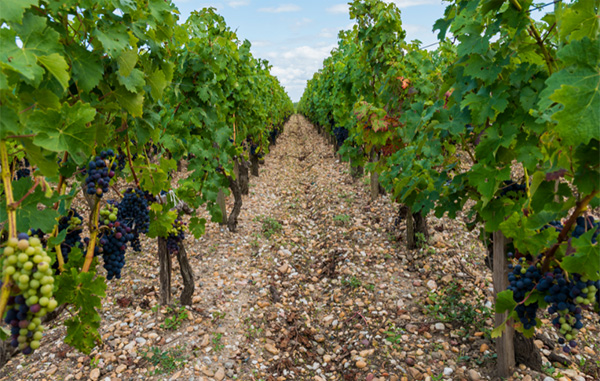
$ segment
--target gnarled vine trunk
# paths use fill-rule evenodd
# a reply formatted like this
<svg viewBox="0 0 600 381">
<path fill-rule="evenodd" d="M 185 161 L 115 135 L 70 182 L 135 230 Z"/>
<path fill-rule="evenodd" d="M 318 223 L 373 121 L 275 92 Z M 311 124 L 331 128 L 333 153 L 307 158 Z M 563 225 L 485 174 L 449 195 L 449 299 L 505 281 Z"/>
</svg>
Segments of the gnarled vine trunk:
<svg viewBox="0 0 600 381">
<path fill-rule="evenodd" d="M 418 248 L 419 244 L 423 244 L 427 242 L 430 236 L 426 217 L 420 212 L 414 213 L 410 213 L 410 209 L 404 205 L 400 207 L 399 214 L 399 218 L 406 218 L 406 227 L 407 249 L 414 249 Z"/>
<path fill-rule="evenodd" d="M 186 249 L 184 244 L 180 241 L 177 257 L 179 264 L 184 286 L 180 297 L 180 301 L 182 305 L 192 305 L 192 297 L 195 289 L 194 278 L 194 274 L 189 262 Z"/>
<path fill-rule="evenodd" d="M 162 237 L 158 237 L 158 251 L 159 269 L 160 291 L 160 303 L 163 305 L 167 305 L 171 304 L 171 279 L 172 265 L 171 258 L 168 251 L 167 244 L 167 239 Z"/>
<path fill-rule="evenodd" d="M 242 196 L 239 185 L 236 180 L 229 176 L 229 186 L 231 190 L 234 197 L 234 205 L 227 222 L 228 229 L 232 232 L 236 231 L 238 223 L 238 217 L 241 211 L 242 203 Z"/>
<path fill-rule="evenodd" d="M 240 192 L 241 190 L 242 195 L 249 195 L 249 173 L 248 162 L 242 158 L 236 161 L 236 165 L 238 169 L 237 172 L 237 178 L 239 182 Z"/>
</svg>

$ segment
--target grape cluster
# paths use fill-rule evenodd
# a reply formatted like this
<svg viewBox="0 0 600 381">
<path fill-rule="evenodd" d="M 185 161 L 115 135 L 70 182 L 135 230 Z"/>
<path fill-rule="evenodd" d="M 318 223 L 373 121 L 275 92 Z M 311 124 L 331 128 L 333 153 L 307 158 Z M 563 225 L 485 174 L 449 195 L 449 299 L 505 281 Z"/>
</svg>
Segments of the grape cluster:
<svg viewBox="0 0 600 381">
<path fill-rule="evenodd" d="M 349 133 L 347 129 L 343 127 L 336 127 L 333 129 L 333 133 L 336 139 L 337 145 L 337 147 L 341 147 L 347 139 L 349 135 Z"/>
<path fill-rule="evenodd" d="M 179 243 L 183 242 L 185 238 L 185 225 L 183 221 L 178 218 L 174 221 L 172 229 L 169 231 L 169 235 L 167 238 L 167 249 L 170 254 L 177 254 L 179 251 Z"/>
<path fill-rule="evenodd" d="M 127 243 L 133 239 L 133 235 L 131 232 L 131 228 L 117 220 L 118 208 L 114 205 L 109 204 L 100 211 L 101 221 L 105 224 L 101 228 L 101 234 L 99 237 L 99 244 L 95 250 L 95 254 L 101 254 L 104 262 L 104 267 L 107 272 L 107 279 L 110 280 L 114 278 L 120 279 L 121 275 L 121 271 L 125 264 L 125 255 L 127 247 Z"/>
<path fill-rule="evenodd" d="M 85 180 L 88 194 L 100 197 L 105 193 L 108 192 L 108 188 L 111 180 L 115 174 L 114 170 L 117 168 L 117 164 L 109 159 L 114 158 L 114 151 L 109 149 L 109 150 L 100 152 L 100 155 L 95 157 L 94 160 L 90 161 L 87 168 L 87 176 Z M 108 159 L 109 164 L 106 163 Z"/>
<path fill-rule="evenodd" d="M 65 239 L 61 244 L 61 253 L 63 257 L 64 263 L 68 263 L 68 256 L 74 246 L 82 248 L 83 246 L 81 235 L 82 230 L 83 218 L 82 216 L 78 214 L 76 210 L 71 209 L 67 216 L 60 218 L 58 225 L 59 232 L 67 229 L 67 233 Z M 55 261 L 53 268 L 57 269 L 59 264 Z"/>
<path fill-rule="evenodd" d="M 576 221 L 576 225 L 572 234 L 573 238 L 578 238 L 589 230 L 595 229 L 594 233 L 592 237 L 592 244 L 597 243 L 597 238 L 600 233 L 600 222 L 594 220 L 593 216 L 582 217 L 584 216 L 579 216 Z"/>
<path fill-rule="evenodd" d="M 117 219 L 123 224 L 130 228 L 133 236 L 131 243 L 132 248 L 137 252 L 141 251 L 141 246 L 139 238 L 140 234 L 144 234 L 148 232 L 150 221 L 148 205 L 146 198 L 145 192 L 139 189 L 135 189 L 129 188 L 126 192 L 118 207 Z"/>
<path fill-rule="evenodd" d="M 504 185 L 501 189 L 500 194 L 502 197 L 507 196 L 510 198 L 517 198 L 526 191 L 527 188 L 526 188 L 525 184 L 517 183 L 507 180 L 508 181 L 504 181 Z"/>
<path fill-rule="evenodd" d="M 10 297 L 8 301 L 5 322 L 11 326 L 11 345 L 19 349 L 25 354 L 30 354 L 39 347 L 43 329 L 40 318 L 57 308 L 57 301 L 52 297 L 54 285 L 53 271 L 50 266 L 51 259 L 43 249 L 40 239 L 36 237 L 30 237 L 25 233 L 20 233 L 17 238 L 10 238 L 7 243 L 3 254 L 5 258 L 2 271 L 3 277 L 8 274 L 23 294 Z"/>
<path fill-rule="evenodd" d="M 526 305 L 523 302 L 527 296 L 535 287 L 541 276 L 539 269 L 532 265 L 525 268 L 525 259 L 521 258 L 516 266 L 509 265 L 509 268 L 512 268 L 512 273 L 509 274 L 508 278 L 510 285 L 508 289 L 513 291 L 513 297 L 515 302 L 519 303 L 516 308 L 516 311 L 521 322 L 526 330 L 530 329 L 536 326 L 536 315 L 538 307 L 537 303 Z"/>
<path fill-rule="evenodd" d="M 30 169 L 28 168 L 21 168 L 16 171 L 16 179 L 18 180 L 25 177 L 30 177 L 31 173 Z"/>
</svg>

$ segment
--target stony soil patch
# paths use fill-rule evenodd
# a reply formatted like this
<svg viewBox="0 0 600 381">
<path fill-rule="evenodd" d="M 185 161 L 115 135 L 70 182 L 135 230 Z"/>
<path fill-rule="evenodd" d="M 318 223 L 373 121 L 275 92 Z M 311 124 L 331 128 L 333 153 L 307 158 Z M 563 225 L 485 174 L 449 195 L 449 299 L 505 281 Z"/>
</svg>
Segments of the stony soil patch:
<svg viewBox="0 0 600 381">
<path fill-rule="evenodd" d="M 187 239 L 186 243 L 197 286 L 192 307 L 158 307 L 158 270 L 156 241 L 144 240 L 142 253 L 129 253 L 123 279 L 109 282 L 108 295 L 103 304 L 101 333 L 104 344 L 86 356 L 61 343 L 65 331 L 58 320 L 44 339 L 41 348 L 29 357 L 16 356 L 0 372 L 0 380 L 261 380 L 474 380 L 494 378 L 495 346 L 488 336 L 492 327 L 492 277 L 484 262 L 486 253 L 475 232 L 467 231 L 465 220 L 429 217 L 432 239 L 419 250 L 407 251 L 401 241 L 405 223 L 397 220 L 397 207 L 386 197 L 370 202 L 368 178 L 352 180 L 346 163 L 340 163 L 325 140 L 301 116 L 294 116 L 261 168 L 259 178 L 251 177 L 250 195 L 245 196 L 237 234 L 211 222 L 201 240 Z M 512 379 L 535 380 L 597 380 L 600 348 L 599 325 L 590 325 L 583 331 L 582 346 L 566 357 L 572 361 L 570 369 L 547 365 L 545 375 L 520 366 Z M 556 336 L 551 332 L 541 333 L 550 340 L 536 340 L 546 363 Z M 179 295 L 182 286 L 177 264 L 174 260 L 174 294 Z"/>
</svg>

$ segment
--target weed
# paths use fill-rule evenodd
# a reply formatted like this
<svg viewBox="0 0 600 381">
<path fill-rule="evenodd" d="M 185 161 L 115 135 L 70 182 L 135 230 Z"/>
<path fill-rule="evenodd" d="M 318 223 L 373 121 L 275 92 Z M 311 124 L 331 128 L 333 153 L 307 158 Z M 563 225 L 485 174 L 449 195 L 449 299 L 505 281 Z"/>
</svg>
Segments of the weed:
<svg viewBox="0 0 600 381">
<path fill-rule="evenodd" d="M 151 375 L 158 375 L 167 373 L 171 373 L 180 368 L 187 362 L 187 357 L 185 349 L 179 346 L 173 348 L 169 348 L 165 350 L 155 346 L 153 346 L 147 351 L 141 351 L 140 353 L 143 359 L 148 361 L 156 367 L 151 373 Z"/>
<path fill-rule="evenodd" d="M 485 321 L 492 316 L 492 312 L 490 308 L 485 307 L 483 297 L 472 297 L 466 298 L 464 291 L 458 283 L 451 282 L 446 289 L 441 289 L 439 294 L 434 293 L 430 293 L 428 297 L 431 304 L 426 307 L 429 313 L 433 314 L 440 320 L 445 322 L 458 323 L 464 327 L 474 327 L 478 330 L 485 330 Z M 469 299 L 475 302 L 475 305 L 465 302 L 464 299 Z"/>
<path fill-rule="evenodd" d="M 224 348 L 224 346 L 221 342 L 221 341 L 223 334 L 221 333 L 215 333 L 213 339 L 212 337 L 213 348 L 214 346 L 214 351 L 218 353 L 219 352 Z"/>
<path fill-rule="evenodd" d="M 159 326 L 164 329 L 175 330 L 179 329 L 181 325 L 188 317 L 188 312 L 184 306 L 174 307 L 167 306 L 166 313 L 171 316 L 166 317 L 164 322 Z"/>
<path fill-rule="evenodd" d="M 346 278 L 341 281 L 342 285 L 348 287 L 353 288 L 357 288 L 361 286 L 363 284 L 362 283 L 359 279 L 354 276 L 353 275 L 350 279 Z"/>
<path fill-rule="evenodd" d="M 340 222 L 343 224 L 347 223 L 351 218 L 349 215 L 345 214 L 342 214 L 334 216 L 333 220 L 339 222 Z"/>
<path fill-rule="evenodd" d="M 98 367 L 100 358 L 98 357 L 96 358 L 92 358 L 90 361 L 90 366 L 91 368 L 95 368 Z"/>
<path fill-rule="evenodd" d="M 211 313 L 212 317 L 212 323 L 216 323 L 216 322 L 225 318 L 226 314 L 226 312 L 225 312 L 216 311 Z"/>
<path fill-rule="evenodd" d="M 276 220 L 270 217 L 266 216 L 257 216 L 254 220 L 262 223 L 262 228 L 261 230 L 265 238 L 269 239 L 273 235 L 281 231 L 283 226 Z"/>
<path fill-rule="evenodd" d="M 366 289 L 370 291 L 374 291 L 375 289 L 375 284 L 369 284 L 365 286 Z"/>
<path fill-rule="evenodd" d="M 403 342 L 402 336 L 406 333 L 402 328 L 398 327 L 396 327 L 394 323 L 390 322 L 389 322 L 388 326 L 388 330 L 384 332 L 384 333 L 388 336 L 384 339 L 394 344 L 399 344 Z"/>
</svg>

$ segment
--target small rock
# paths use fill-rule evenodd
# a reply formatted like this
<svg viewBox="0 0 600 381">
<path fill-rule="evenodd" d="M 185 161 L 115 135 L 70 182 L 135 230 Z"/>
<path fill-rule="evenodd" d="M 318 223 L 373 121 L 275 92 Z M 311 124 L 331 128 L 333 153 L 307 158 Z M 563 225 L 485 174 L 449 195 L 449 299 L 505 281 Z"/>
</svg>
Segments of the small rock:
<svg viewBox="0 0 600 381">
<path fill-rule="evenodd" d="M 142 337 L 137 337 L 135 340 L 137 343 L 142 345 L 146 343 L 146 339 L 145 339 Z"/>
<path fill-rule="evenodd" d="M 356 367 L 360 369 L 364 368 L 368 365 L 367 364 L 366 362 L 362 360 L 358 360 L 356 363 Z"/>
<path fill-rule="evenodd" d="M 214 377 L 217 381 L 222 381 L 225 377 L 225 372 L 224 368 L 219 368 L 215 374 Z"/>
<path fill-rule="evenodd" d="M 418 331 L 419 327 L 413 324 L 407 324 L 406 326 L 406 330 L 409 332 L 414 333 Z"/>
<path fill-rule="evenodd" d="M 467 372 L 467 375 L 470 381 L 477 381 L 481 379 L 481 377 L 479 373 L 476 370 L 472 369 Z"/>
<path fill-rule="evenodd" d="M 94 381 L 98 380 L 98 379 L 100 375 L 100 370 L 97 368 L 96 368 L 92 370 L 89 375 L 89 378 Z"/>
<path fill-rule="evenodd" d="M 410 366 L 414 366 L 415 364 L 415 359 L 414 359 L 411 357 L 407 357 L 405 360 L 406 364 Z"/>
<path fill-rule="evenodd" d="M 555 381 L 554 378 L 550 377 L 546 377 L 542 380 L 545 381 Z"/>
<path fill-rule="evenodd" d="M 417 380 L 421 380 L 425 377 L 416 369 L 417 368 L 412 367 L 408 368 L 408 372 L 412 378 L 412 379 Z"/>
<path fill-rule="evenodd" d="M 283 264 L 283 265 L 278 268 L 278 270 L 281 274 L 285 274 L 287 273 L 289 269 L 289 265 L 286 263 Z"/>
<path fill-rule="evenodd" d="M 330 363 L 332 358 L 331 357 L 330 355 L 324 355 L 323 357 L 323 361 L 326 363 Z"/>
<path fill-rule="evenodd" d="M 318 334 L 314 336 L 315 341 L 319 343 L 323 342 L 325 341 L 325 337 L 323 335 L 319 334 Z"/>
<path fill-rule="evenodd" d="M 532 377 L 529 375 L 525 375 L 523 379 L 521 380 L 524 381 L 533 381 Z"/>
<path fill-rule="evenodd" d="M 236 364 L 232 361 L 226 361 L 224 364 L 225 368 L 229 369 L 233 369 L 235 365 Z"/>
<path fill-rule="evenodd" d="M 119 374 L 126 370 L 127 368 L 128 367 L 124 364 L 119 365 L 116 369 L 116 373 Z"/>
<path fill-rule="evenodd" d="M 480 353 L 483 353 L 489 349 L 489 348 L 488 344 L 484 343 L 483 343 L 480 348 Z"/>
<path fill-rule="evenodd" d="M 445 330 L 445 325 L 442 323 L 436 323 L 434 327 L 435 327 L 436 330 L 441 331 Z"/>
<path fill-rule="evenodd" d="M 265 346 L 265 349 L 272 354 L 275 355 L 279 353 L 279 350 L 273 345 L 269 343 L 268 342 Z"/>
<path fill-rule="evenodd" d="M 449 376 L 455 371 L 452 368 L 446 367 L 447 368 L 444 368 L 443 373 L 445 376 Z"/>
<path fill-rule="evenodd" d="M 431 290 L 434 290 L 438 287 L 435 281 L 434 280 L 430 280 L 426 283 L 427 287 Z"/>
</svg>

